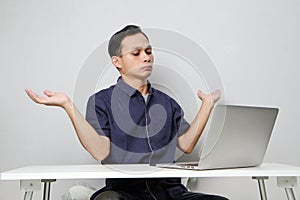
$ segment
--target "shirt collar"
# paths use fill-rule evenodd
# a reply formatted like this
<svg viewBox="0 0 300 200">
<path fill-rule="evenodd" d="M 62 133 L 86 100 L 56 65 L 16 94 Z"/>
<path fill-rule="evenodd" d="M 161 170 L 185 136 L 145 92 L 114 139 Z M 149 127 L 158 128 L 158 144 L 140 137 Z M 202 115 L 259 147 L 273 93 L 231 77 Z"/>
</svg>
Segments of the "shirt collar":
<svg viewBox="0 0 300 200">
<path fill-rule="evenodd" d="M 116 84 L 118 88 L 119 88 L 125 93 L 129 96 L 131 97 L 132 96 L 137 92 L 139 92 L 139 91 L 129 85 L 122 80 L 121 75 L 118 79 L 117 84 Z M 153 94 L 153 87 L 152 89 L 151 84 L 148 80 L 147 82 L 148 86 L 148 92 L 150 95 Z"/>
</svg>

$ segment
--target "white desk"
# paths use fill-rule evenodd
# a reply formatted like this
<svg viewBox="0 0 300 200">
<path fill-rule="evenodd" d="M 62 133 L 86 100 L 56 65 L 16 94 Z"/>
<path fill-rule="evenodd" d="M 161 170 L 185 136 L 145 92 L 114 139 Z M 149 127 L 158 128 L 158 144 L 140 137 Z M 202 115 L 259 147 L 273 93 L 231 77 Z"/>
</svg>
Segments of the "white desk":
<svg viewBox="0 0 300 200">
<path fill-rule="evenodd" d="M 1 173 L 0 180 L 22 180 L 20 181 L 29 180 L 42 180 L 44 183 L 44 194 L 43 199 L 45 200 L 50 198 L 50 183 L 58 179 L 91 179 L 114 178 L 146 178 L 169 177 L 223 177 L 221 178 L 230 177 L 249 177 L 258 180 L 261 198 L 263 200 L 267 199 L 265 188 L 264 180 L 270 177 L 277 177 L 278 186 L 279 186 L 285 189 L 288 199 L 295 200 L 295 197 L 293 191 L 293 186 L 296 186 L 297 182 L 297 177 L 300 176 L 300 167 L 280 164 L 264 164 L 259 167 L 230 169 L 197 171 L 193 170 L 180 170 L 160 168 L 153 166 L 139 164 L 134 165 L 64 165 L 30 166 L 8 171 Z"/>
</svg>

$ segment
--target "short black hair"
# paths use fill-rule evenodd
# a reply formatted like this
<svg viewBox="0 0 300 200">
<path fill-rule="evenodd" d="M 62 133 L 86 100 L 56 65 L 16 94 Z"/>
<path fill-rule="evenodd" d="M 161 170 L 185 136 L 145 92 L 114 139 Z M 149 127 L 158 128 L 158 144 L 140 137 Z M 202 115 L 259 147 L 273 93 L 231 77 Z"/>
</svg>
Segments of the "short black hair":
<svg viewBox="0 0 300 200">
<path fill-rule="evenodd" d="M 140 27 L 135 25 L 128 25 L 124 27 L 124 28 L 117 32 L 110 38 L 108 46 L 108 52 L 110 56 L 111 57 L 116 56 L 120 56 L 121 54 L 121 43 L 123 39 L 127 36 L 133 35 L 139 33 L 141 33 L 149 40 L 146 34 L 142 31 Z"/>
</svg>

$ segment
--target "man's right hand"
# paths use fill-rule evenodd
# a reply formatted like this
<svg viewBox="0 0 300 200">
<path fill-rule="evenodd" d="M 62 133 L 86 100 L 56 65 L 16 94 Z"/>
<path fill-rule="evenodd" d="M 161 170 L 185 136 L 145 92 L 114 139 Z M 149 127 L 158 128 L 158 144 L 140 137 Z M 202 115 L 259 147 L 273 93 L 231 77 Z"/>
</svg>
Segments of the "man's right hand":
<svg viewBox="0 0 300 200">
<path fill-rule="evenodd" d="M 29 89 L 25 89 L 25 90 L 27 94 L 35 103 L 42 104 L 49 106 L 58 106 L 64 108 L 65 108 L 68 103 L 70 103 L 70 99 L 69 98 L 66 94 L 62 93 L 58 93 L 47 90 L 43 91 L 45 95 L 40 95 L 36 93 Z"/>
<path fill-rule="evenodd" d="M 71 120 L 77 135 L 80 141 L 83 146 L 94 158 L 98 160 L 102 160 L 106 158 L 110 151 L 110 141 L 108 137 L 104 136 L 98 134 L 95 130 L 84 118 L 66 94 L 53 92 L 46 90 L 44 91 L 44 95 L 39 95 L 31 90 L 29 89 L 25 89 L 28 96 L 36 103 L 45 105 L 50 106 L 58 106 L 64 108 Z"/>
</svg>

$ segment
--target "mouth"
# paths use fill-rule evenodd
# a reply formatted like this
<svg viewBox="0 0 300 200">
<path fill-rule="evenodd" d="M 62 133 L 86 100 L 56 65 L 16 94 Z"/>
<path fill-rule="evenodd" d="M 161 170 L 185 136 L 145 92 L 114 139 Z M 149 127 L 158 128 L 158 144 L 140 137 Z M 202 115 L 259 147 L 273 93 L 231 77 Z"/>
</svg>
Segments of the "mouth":
<svg viewBox="0 0 300 200">
<path fill-rule="evenodd" d="M 152 71 L 152 65 L 148 65 L 141 67 L 142 70 L 147 71 Z"/>
</svg>

